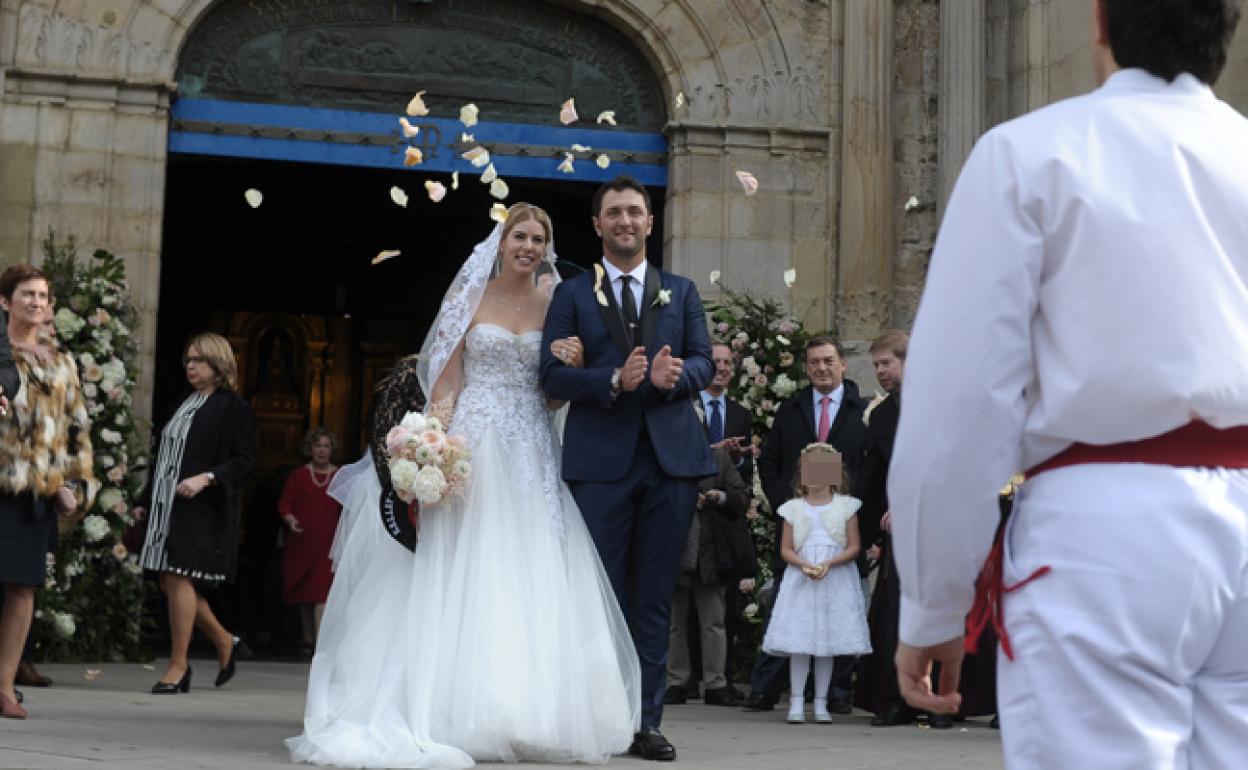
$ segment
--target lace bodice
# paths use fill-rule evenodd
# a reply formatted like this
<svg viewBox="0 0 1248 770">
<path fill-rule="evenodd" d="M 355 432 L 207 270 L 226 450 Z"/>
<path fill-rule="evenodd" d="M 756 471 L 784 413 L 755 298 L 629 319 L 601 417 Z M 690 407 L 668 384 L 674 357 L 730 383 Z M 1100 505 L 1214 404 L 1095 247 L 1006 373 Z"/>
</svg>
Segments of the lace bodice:
<svg viewBox="0 0 1248 770">
<path fill-rule="evenodd" d="M 467 332 L 463 351 L 464 387 L 458 399 L 450 426 L 450 433 L 463 436 L 474 451 L 488 430 L 493 430 L 512 456 L 518 458 L 537 457 L 538 463 L 517 462 L 512 470 L 523 483 L 539 485 L 547 500 L 552 523 L 561 535 L 563 530 L 559 469 L 554 448 L 554 435 L 546 400 L 538 384 L 541 331 L 536 330 L 517 335 L 495 324 L 479 323 Z"/>
</svg>

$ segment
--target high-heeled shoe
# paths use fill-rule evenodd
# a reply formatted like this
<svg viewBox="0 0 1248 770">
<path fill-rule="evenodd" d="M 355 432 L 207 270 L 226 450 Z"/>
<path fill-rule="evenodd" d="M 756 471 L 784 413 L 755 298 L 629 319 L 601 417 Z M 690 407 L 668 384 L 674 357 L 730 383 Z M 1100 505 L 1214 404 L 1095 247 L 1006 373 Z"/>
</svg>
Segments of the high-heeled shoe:
<svg viewBox="0 0 1248 770">
<path fill-rule="evenodd" d="M 234 636 L 232 639 L 232 645 L 230 655 L 227 664 L 220 669 L 216 677 L 215 684 L 216 687 L 221 687 L 233 678 L 236 672 L 236 662 L 241 642 L 240 637 Z"/>
<path fill-rule="evenodd" d="M 184 674 L 178 682 L 174 683 L 159 681 L 153 686 L 151 692 L 155 694 L 164 694 L 185 693 L 189 692 L 192 673 L 192 669 L 188 666 Z"/>
<path fill-rule="evenodd" d="M 0 693 L 0 717 L 15 719 L 25 719 L 28 715 L 27 711 L 18 703 L 4 695 Z"/>
</svg>

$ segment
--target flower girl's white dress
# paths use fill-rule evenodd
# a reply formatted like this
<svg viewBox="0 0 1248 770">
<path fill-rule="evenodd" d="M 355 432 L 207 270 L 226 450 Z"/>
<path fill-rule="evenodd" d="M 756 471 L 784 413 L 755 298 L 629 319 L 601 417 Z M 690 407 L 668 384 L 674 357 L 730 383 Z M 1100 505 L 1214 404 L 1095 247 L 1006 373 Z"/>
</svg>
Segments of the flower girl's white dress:
<svg viewBox="0 0 1248 770">
<path fill-rule="evenodd" d="M 379 486 L 368 457 L 348 478 L 343 520 L 336 543 L 337 569 L 310 673 L 303 735 L 287 740 L 293 760 L 350 767 L 470 767 L 474 760 L 602 762 L 628 748 L 639 714 L 639 669 L 632 641 L 579 510 L 561 480 L 550 416 L 537 379 L 540 331 L 517 335 L 492 324 L 478 324 L 465 335 L 464 386 L 448 430 L 465 438 L 472 450 L 472 478 L 466 497 L 421 511 L 420 540 L 413 555 L 387 535 L 378 512 Z"/>
</svg>

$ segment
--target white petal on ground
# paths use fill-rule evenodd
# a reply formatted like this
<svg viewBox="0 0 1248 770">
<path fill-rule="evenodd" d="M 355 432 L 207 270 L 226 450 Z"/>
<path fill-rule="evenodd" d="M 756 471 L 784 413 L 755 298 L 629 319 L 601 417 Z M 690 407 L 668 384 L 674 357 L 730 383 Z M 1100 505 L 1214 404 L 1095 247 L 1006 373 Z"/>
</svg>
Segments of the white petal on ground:
<svg viewBox="0 0 1248 770">
<path fill-rule="evenodd" d="M 421 150 L 417 148 L 408 146 L 405 151 L 403 164 L 406 166 L 411 166 L 423 163 L 423 154 Z"/>
<path fill-rule="evenodd" d="M 375 265 L 398 256 L 401 254 L 401 250 L 384 250 L 380 252 L 372 259 L 371 264 Z"/>
<path fill-rule="evenodd" d="M 509 188 L 503 179 L 496 179 L 491 183 L 489 191 L 492 196 L 501 200 L 509 196 Z"/>
<path fill-rule="evenodd" d="M 735 173 L 744 190 L 746 196 L 752 196 L 759 190 L 759 182 L 752 173 L 745 171 L 738 170 Z"/>
<path fill-rule="evenodd" d="M 565 153 L 564 158 L 557 168 L 558 171 L 568 174 L 574 173 L 574 156 L 570 153 Z"/>
<path fill-rule="evenodd" d="M 617 126 L 615 115 L 615 111 L 611 110 L 600 112 L 596 119 L 597 124 L 606 123 L 613 126 Z"/>
<path fill-rule="evenodd" d="M 427 180 L 424 184 L 430 200 L 435 203 L 439 202 L 444 198 L 447 193 L 446 187 L 439 182 L 431 180 Z"/>
<path fill-rule="evenodd" d="M 408 196 L 402 188 L 397 186 L 393 186 L 390 190 L 390 197 L 394 203 L 402 207 L 406 207 L 408 203 Z"/>
<path fill-rule="evenodd" d="M 263 194 L 258 190 L 254 188 L 250 188 L 244 192 L 244 197 L 249 206 L 253 208 L 257 208 L 263 203 Z"/>
<path fill-rule="evenodd" d="M 491 208 L 489 215 L 492 220 L 501 223 L 505 223 L 508 216 L 508 209 L 503 203 L 494 203 Z"/>
<path fill-rule="evenodd" d="M 564 125 L 568 125 L 577 121 L 579 117 L 575 109 L 574 98 L 569 98 L 562 104 L 560 114 L 560 120 Z"/>
<path fill-rule="evenodd" d="M 478 123 L 479 108 L 473 103 L 469 103 L 461 107 L 460 111 L 459 120 L 467 127 L 472 127 Z"/>
<path fill-rule="evenodd" d="M 424 116 L 429 114 L 429 110 L 425 105 L 422 98 L 425 91 L 423 90 L 418 92 L 409 102 L 406 108 L 407 115 L 412 116 Z"/>
<path fill-rule="evenodd" d="M 490 164 L 490 156 L 488 151 L 483 147 L 477 146 L 465 152 L 461 155 L 462 158 L 469 161 L 474 167 L 481 168 Z"/>
<path fill-rule="evenodd" d="M 601 169 L 607 169 L 611 162 L 609 157 L 605 154 L 599 154 L 595 161 L 596 165 Z"/>
</svg>

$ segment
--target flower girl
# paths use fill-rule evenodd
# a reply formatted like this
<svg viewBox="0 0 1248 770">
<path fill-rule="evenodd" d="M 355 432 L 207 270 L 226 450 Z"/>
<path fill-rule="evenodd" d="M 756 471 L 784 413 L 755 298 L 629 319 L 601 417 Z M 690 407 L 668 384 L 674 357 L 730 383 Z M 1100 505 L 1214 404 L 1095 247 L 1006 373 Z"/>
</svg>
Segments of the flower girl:
<svg viewBox="0 0 1248 770">
<path fill-rule="evenodd" d="M 845 487 L 840 456 L 832 446 L 816 442 L 802 451 L 796 488 L 799 497 L 782 505 L 777 512 L 784 521 L 781 553 L 788 566 L 782 580 L 763 648 L 770 655 L 790 657 L 790 705 L 787 722 L 804 723 L 804 686 L 814 658 L 814 710 L 817 723 L 832 722 L 826 698 L 832 675 L 835 655 L 862 655 L 871 652 L 865 614 L 864 601 L 855 560 L 860 548 L 856 514 L 862 502 L 839 491 Z"/>
</svg>

